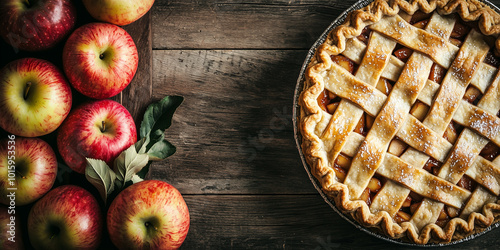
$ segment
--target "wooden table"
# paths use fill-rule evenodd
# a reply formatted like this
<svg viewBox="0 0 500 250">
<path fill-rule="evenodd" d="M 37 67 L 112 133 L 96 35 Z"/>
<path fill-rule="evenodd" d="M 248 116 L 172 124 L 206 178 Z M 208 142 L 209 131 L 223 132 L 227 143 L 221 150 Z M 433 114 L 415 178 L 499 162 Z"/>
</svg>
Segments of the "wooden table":
<svg viewBox="0 0 500 250">
<path fill-rule="evenodd" d="M 183 194 L 190 209 L 191 227 L 183 249 L 222 249 L 259 248 L 282 249 L 391 248 L 401 247 L 366 234 L 347 222 L 332 210 L 313 187 L 301 163 L 293 136 L 292 115 L 293 91 L 303 62 L 310 47 L 331 22 L 355 1 L 351 0 L 343 1 L 213 1 L 157 0 L 152 11 L 153 71 L 152 99 L 156 100 L 165 95 L 182 95 L 186 99 L 175 115 L 172 127 L 167 132 L 167 137 L 178 149 L 177 153 L 152 169 L 152 178 L 164 180 L 176 186 Z M 500 244 L 497 230 L 469 242 L 455 246 L 466 249 L 493 247 Z"/>
<path fill-rule="evenodd" d="M 318 1 L 314 0 L 298 1 L 229 1 L 157 0 L 152 11 L 137 23 L 127 29 L 133 32 L 140 49 L 142 64 L 139 75 L 119 99 L 139 121 L 147 105 L 167 95 L 181 95 L 186 98 L 174 116 L 172 127 L 166 131 L 166 138 L 177 147 L 177 153 L 164 161 L 153 165 L 150 177 L 168 182 L 178 188 L 185 198 L 191 214 L 191 228 L 181 249 L 343 249 L 370 248 L 399 249 L 408 248 L 373 237 L 357 229 L 334 212 L 313 187 L 302 164 L 294 141 L 292 121 L 293 95 L 300 69 L 310 47 L 331 22 L 356 1 L 350 0 Z M 447 248 L 477 249 L 494 248 L 499 245 L 498 229 L 474 240 Z M 500 0 L 493 1 L 500 5 Z"/>
</svg>

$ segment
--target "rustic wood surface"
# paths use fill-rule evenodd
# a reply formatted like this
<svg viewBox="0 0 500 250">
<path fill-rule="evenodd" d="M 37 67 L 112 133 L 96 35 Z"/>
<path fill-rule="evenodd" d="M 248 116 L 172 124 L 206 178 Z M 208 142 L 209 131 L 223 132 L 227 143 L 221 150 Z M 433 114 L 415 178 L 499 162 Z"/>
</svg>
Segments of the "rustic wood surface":
<svg viewBox="0 0 500 250">
<path fill-rule="evenodd" d="M 182 249 L 307 249 L 410 248 L 381 240 L 357 229 L 334 212 L 314 188 L 303 167 L 293 138 L 292 115 L 293 92 L 301 66 L 310 47 L 333 20 L 355 1 L 187 1 L 157 0 L 152 11 L 153 63 L 153 101 L 167 95 L 183 95 L 185 100 L 174 117 L 173 125 L 167 132 L 167 138 L 178 148 L 176 154 L 152 168 L 151 177 L 172 183 L 183 193 L 191 212 L 191 228 Z M 468 242 L 444 248 L 480 249 L 497 248 L 499 243 L 497 230 Z"/>
<path fill-rule="evenodd" d="M 333 211 L 314 188 L 301 162 L 293 135 L 292 115 L 294 90 L 300 70 L 308 50 L 329 24 L 355 1 L 351 0 L 320 1 L 316 0 L 294 1 L 232 1 L 156 0 L 151 12 L 136 23 L 125 27 L 136 40 L 141 58 L 140 69 L 133 82 L 116 100 L 121 101 L 132 113 L 136 121 L 140 121 L 146 105 L 167 95 L 181 95 L 186 98 L 175 114 L 172 126 L 166 133 L 167 139 L 177 147 L 177 152 L 165 161 L 153 164 L 149 178 L 167 181 L 179 189 L 185 198 L 190 211 L 191 225 L 189 233 L 181 249 L 356 249 L 360 248 L 413 249 L 374 237 L 356 228 Z M 467 242 L 442 248 L 481 249 L 497 249 L 500 242 L 498 229 Z M 2 49 L 1 66 L 5 64 L 8 58 L 21 56 Z"/>
<path fill-rule="evenodd" d="M 391 249 L 412 248 L 384 241 L 359 230 L 335 213 L 314 188 L 301 163 L 293 136 L 292 116 L 293 92 L 303 62 L 309 49 L 329 24 L 355 1 L 313 1 L 209 1 L 157 0 L 152 11 L 153 63 L 153 101 L 167 95 L 182 95 L 186 99 L 175 115 L 172 127 L 167 132 L 167 137 L 178 149 L 176 154 L 152 168 L 151 177 L 167 181 L 175 186 L 183 193 L 191 212 L 191 228 L 182 249 L 331 249 L 384 248 Z M 500 242 L 497 236 L 500 232 L 496 230 L 468 242 L 443 248 L 484 249 L 497 247 Z"/>
</svg>

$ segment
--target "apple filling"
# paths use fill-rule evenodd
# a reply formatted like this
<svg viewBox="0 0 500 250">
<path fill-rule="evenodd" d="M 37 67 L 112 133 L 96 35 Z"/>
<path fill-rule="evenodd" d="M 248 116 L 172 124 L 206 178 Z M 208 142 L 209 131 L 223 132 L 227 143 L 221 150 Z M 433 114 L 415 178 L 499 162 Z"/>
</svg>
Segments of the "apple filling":
<svg viewBox="0 0 500 250">
<path fill-rule="evenodd" d="M 411 191 L 402 206 L 393 218 L 397 222 L 409 221 L 422 202 L 424 197 Z M 472 28 L 477 29 L 475 23 L 465 23 L 458 18 L 448 41 L 459 48 Z M 360 197 L 370 206 L 373 199 L 386 182 L 385 177 L 375 174 Z M 342 99 L 326 89 L 317 98 L 319 106 L 324 111 L 333 115 Z M 344 182 L 351 164 L 352 158 L 341 153 L 334 161 L 333 168 L 339 182 Z M 448 221 L 460 214 L 461 210 L 451 206 L 445 205 L 436 223 L 440 226 L 444 226 Z M 331 58 L 333 62 L 338 64 L 352 74 L 356 73 L 358 66 L 355 62 L 343 55 L 332 55 Z M 374 121 L 374 117 L 364 113 L 353 132 L 366 136 Z M 443 137 L 453 145 L 464 128 L 462 126 L 452 121 L 448 126 Z M 387 152 L 399 157 L 410 147 L 396 136 L 389 145 Z M 429 106 L 417 100 L 410 109 L 410 114 L 422 122 L 429 111 Z M 410 18 L 410 23 L 418 28 L 424 29 L 429 21 L 431 15 L 418 11 Z M 477 104 L 482 96 L 481 90 L 473 86 L 468 86 L 463 99 L 472 104 Z M 446 69 L 434 63 L 428 79 L 438 84 L 442 82 L 446 74 Z M 480 155 L 490 161 L 497 157 L 500 153 L 500 147 L 490 142 L 485 146 Z M 411 49 L 398 44 L 392 54 L 401 61 L 406 62 L 413 52 Z M 387 79 L 381 78 L 375 87 L 385 95 L 389 95 L 395 83 Z M 464 175 L 456 185 L 473 192 L 478 184 L 468 176 Z M 442 164 L 431 157 L 425 165 L 423 169 L 435 175 L 439 172 Z M 494 54 L 493 49 L 488 52 L 484 62 L 497 68 L 500 66 L 500 59 Z M 356 39 L 368 45 L 371 31 L 367 26 Z M 485 41 L 491 43 L 490 47 L 494 48 L 493 41 Z"/>
</svg>

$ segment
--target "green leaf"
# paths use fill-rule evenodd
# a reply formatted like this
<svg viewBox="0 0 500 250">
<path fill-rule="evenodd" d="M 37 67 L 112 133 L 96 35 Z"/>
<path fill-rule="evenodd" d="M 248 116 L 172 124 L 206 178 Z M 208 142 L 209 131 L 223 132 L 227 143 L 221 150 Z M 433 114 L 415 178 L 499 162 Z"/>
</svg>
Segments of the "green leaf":
<svg viewBox="0 0 500 250">
<path fill-rule="evenodd" d="M 137 152 L 140 154 L 142 154 L 146 153 L 146 147 L 149 143 L 150 141 L 150 137 L 148 136 L 139 140 L 134 144 Z"/>
<path fill-rule="evenodd" d="M 134 184 L 145 180 L 136 174 L 134 175 L 133 176 L 131 180 L 133 184 L 134 182 Z"/>
<path fill-rule="evenodd" d="M 146 154 L 141 154 L 137 153 L 135 144 L 124 151 L 115 159 L 114 164 L 114 168 L 117 173 L 117 179 L 119 182 L 118 184 L 119 188 L 124 188 L 125 184 L 129 181 L 131 181 L 133 177 L 147 165 L 149 161 L 149 156 Z"/>
<path fill-rule="evenodd" d="M 182 103 L 184 98 L 180 96 L 166 96 L 161 100 L 148 106 L 143 119 L 141 123 L 140 132 L 140 138 L 146 137 L 151 131 L 161 130 L 162 132 L 169 128 L 171 125 L 173 115 L 178 106 Z"/>
<path fill-rule="evenodd" d="M 170 156 L 176 152 L 176 147 L 169 142 L 165 140 L 164 132 L 160 130 L 156 130 L 154 133 L 144 138 L 151 138 L 151 140 L 146 140 L 142 143 L 141 150 L 145 149 L 144 148 L 145 141 L 150 141 L 151 146 L 146 149 L 146 152 L 140 151 L 149 155 L 149 161 L 159 161 L 164 159 Z M 135 147 L 137 149 L 139 145 Z"/>
<path fill-rule="evenodd" d="M 95 159 L 87 158 L 87 165 L 85 170 L 85 174 L 86 178 L 90 183 L 96 187 L 100 194 L 104 202 L 106 203 L 107 198 L 114 190 L 115 186 L 116 174 L 104 161 Z"/>
<path fill-rule="evenodd" d="M 147 151 L 147 153 L 151 161 L 159 161 L 164 159 L 172 155 L 176 152 L 176 147 L 166 140 L 162 139 L 164 140 L 158 141 Z"/>
<path fill-rule="evenodd" d="M 149 171 L 149 168 L 152 162 L 153 161 L 149 161 L 147 165 L 140 171 L 137 174 L 140 178 L 145 179 Z"/>
</svg>

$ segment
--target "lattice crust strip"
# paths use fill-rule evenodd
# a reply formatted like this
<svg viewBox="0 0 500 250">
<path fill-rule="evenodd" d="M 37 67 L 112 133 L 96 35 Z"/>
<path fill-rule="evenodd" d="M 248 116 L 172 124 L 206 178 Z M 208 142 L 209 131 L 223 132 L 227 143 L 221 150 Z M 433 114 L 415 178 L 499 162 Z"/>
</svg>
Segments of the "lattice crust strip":
<svg viewBox="0 0 500 250">
<path fill-rule="evenodd" d="M 439 171 L 438 176 L 453 183 L 457 183 L 486 144 L 488 142 L 479 135 L 472 133 L 469 129 L 465 129 L 459 138 L 453 150 L 444 164 Z M 485 57 L 490 47 L 484 41 L 479 33 L 471 32 L 465 43 L 461 48 L 459 55 L 453 64 L 457 64 L 456 69 L 464 67 L 470 69 L 470 73 L 457 79 L 457 81 L 463 89 L 463 93 L 472 76 Z M 476 114 L 486 115 L 490 114 L 478 108 L 475 110 L 463 101 L 459 100 L 455 103 L 451 103 L 446 100 L 440 100 L 445 101 L 447 105 L 459 107 L 454 118 L 461 118 L 466 116 L 464 113 L 467 108 L 479 113 L 468 113 L 469 117 L 473 123 L 466 123 L 464 119 L 455 119 L 467 127 L 478 131 L 487 138 L 492 138 L 494 133 L 490 131 L 485 131 L 484 127 L 495 124 L 496 115 L 485 117 L 480 121 L 473 119 Z M 427 224 L 435 222 L 444 206 L 443 204 L 428 200 L 424 200 L 419 208 L 414 214 L 411 222 L 419 229 L 423 228 Z M 440 93 L 448 97 L 450 93 L 443 93 L 449 90 L 443 81 Z M 479 104 L 488 103 L 491 94 L 491 90 Z M 496 92 L 498 84 L 495 80 L 490 89 Z M 423 210 L 430 207 L 433 213 L 430 217 L 427 211 Z M 463 51 L 464 58 L 463 62 L 459 60 Z M 498 108 L 495 110 L 490 110 L 497 114 Z M 435 103 L 439 101 L 439 94 Z M 475 53 L 471 54 L 472 50 Z"/>
<path fill-rule="evenodd" d="M 456 108 L 460 102 L 462 97 L 465 92 L 467 86 L 481 63 L 484 59 L 490 47 L 484 42 L 479 33 L 475 32 L 471 32 L 462 46 L 450 69 L 444 79 L 439 92 L 432 107 L 424 121 L 424 123 L 431 125 L 433 130 L 439 133 L 444 133 L 447 125 L 451 120 Z M 418 229 L 422 229 L 425 225 L 436 222 L 439 215 L 444 206 L 443 203 L 439 203 L 425 199 L 412 217 L 411 222 Z M 453 183 L 457 183 L 459 179 L 444 178 Z M 464 66 L 471 71 L 462 71 Z M 455 176 L 461 177 L 461 173 Z M 450 97 L 456 97 L 452 100 Z"/>
<path fill-rule="evenodd" d="M 387 64 L 391 54 L 396 45 L 395 42 L 378 34 L 374 34 L 371 39 L 367 49 L 365 51 L 363 60 L 358 69 L 355 77 L 336 64 L 331 64 L 333 70 L 339 73 L 338 77 L 332 77 L 330 83 L 326 88 L 333 88 L 340 87 L 343 89 L 336 89 L 335 92 L 342 92 L 354 87 L 369 88 L 373 90 L 381 75 L 383 70 Z M 330 150 L 330 159 L 334 160 L 338 155 L 345 142 L 344 138 L 354 129 L 364 112 L 346 99 L 343 99 L 340 103 L 334 115 L 331 119 L 327 129 L 323 132 L 322 139 L 339 143 L 334 143 L 333 150 Z M 365 92 L 360 92 L 360 97 L 353 100 L 367 100 Z M 381 93 L 377 93 L 379 98 L 385 100 L 386 96 Z"/>
<path fill-rule="evenodd" d="M 425 144 L 429 145 L 434 145 L 426 143 L 433 140 L 429 138 L 433 138 L 437 142 L 434 146 L 438 145 L 438 147 L 434 148 L 429 153 L 437 159 L 444 160 L 447 152 L 451 149 L 451 145 L 447 141 L 441 137 L 435 135 L 433 136 L 429 136 L 420 142 L 426 142 Z M 470 46 L 475 48 L 482 44 L 473 43 L 476 41 L 481 41 L 479 33 L 472 33 L 471 37 L 476 37 L 476 39 L 468 39 L 462 48 L 463 53 L 457 58 L 456 63 L 463 63 L 462 61 L 467 59 L 474 58 L 479 62 L 483 60 L 486 53 L 489 47 L 483 45 L 482 47 L 487 48 L 483 52 L 479 51 L 479 56 L 471 56 L 467 49 L 469 45 L 468 41 L 472 41 Z M 459 86 L 452 88 L 452 91 L 460 91 L 464 94 L 467 84 L 462 82 L 469 82 L 472 78 L 473 74 L 466 76 L 458 76 L 458 72 L 450 71 L 448 74 L 454 77 L 447 77 L 443 83 L 443 86 L 448 86 L 446 85 L 449 81 L 452 85 L 454 82 L 452 81 L 463 81 L 458 83 Z M 442 124 L 437 124 L 435 119 L 427 119 L 432 122 L 427 122 L 430 126 L 434 126 L 436 130 L 441 130 L 441 134 L 443 133 L 447 125 L 453 116 L 452 117 L 453 111 L 450 112 L 449 108 L 440 106 L 441 109 L 433 109 L 437 111 L 438 115 L 434 115 L 434 117 L 440 116 L 441 117 L 448 115 L 448 119 L 443 120 Z M 470 195 L 466 192 L 464 196 L 450 195 L 445 197 L 456 197 L 459 201 L 462 197 L 461 202 L 457 201 L 453 202 L 447 202 L 443 196 L 426 190 L 425 192 L 420 193 L 421 195 L 435 199 L 453 206 L 458 208 L 462 207 L 463 204 Z M 413 178 L 416 178 L 415 175 L 421 177 L 423 176 L 419 174 L 415 174 L 412 170 L 408 170 L 407 175 L 401 175 L 397 176 L 400 184 L 404 184 L 410 187 L 414 192 L 418 189 L 415 187 L 411 187 Z M 420 217 L 418 211 L 413 219 L 416 220 L 423 221 L 422 225 L 426 225 L 430 222 L 427 220 L 433 221 L 437 220 L 437 217 L 441 211 L 442 205 L 438 204 L 437 208 L 432 207 L 431 210 L 436 211 L 434 217 L 429 217 L 428 214 Z M 367 181 L 359 187 L 360 180 L 369 180 L 368 176 L 363 176 L 355 180 L 350 182 L 354 183 L 349 187 L 350 192 L 357 189 L 358 193 L 353 195 L 352 192 L 351 195 L 353 197 L 359 197 L 360 193 L 365 189 L 367 185 Z M 410 105 L 412 102 L 406 105 L 406 109 L 402 111 L 401 108 L 399 110 L 395 110 L 394 106 L 402 107 L 401 103 L 397 103 L 397 105 L 392 104 L 392 106 L 389 106 L 391 101 L 388 101 L 385 107 L 390 107 L 392 112 L 399 113 L 408 113 Z M 389 202 L 394 202 L 394 194 L 390 199 L 385 195 L 380 194 L 385 194 L 382 190 L 378 195 L 374 202 L 375 206 L 380 206 L 380 204 L 375 202 L 382 200 Z M 425 130 L 429 131 L 426 133 L 416 133 L 421 135 L 434 134 L 432 130 L 427 129 L 426 127 L 419 124 L 418 120 L 411 118 L 411 122 L 407 122 L 404 124 L 416 124 L 421 127 L 419 131 Z M 391 168 L 385 168 L 378 172 L 380 174 L 391 179 L 395 178 L 393 175 L 391 178 L 391 170 L 395 170 L 393 165 L 383 165 L 386 166 L 391 166 Z M 368 173 L 373 175 L 376 168 L 371 168 L 370 163 L 366 161 L 358 165 L 362 167 L 368 166 L 369 170 L 373 172 L 370 173 L 364 169 L 359 170 L 358 173 L 366 174 Z M 388 131 L 388 128 L 398 128 L 393 121 L 389 121 L 393 123 L 387 125 L 382 129 L 384 132 Z M 406 126 L 406 131 L 401 134 L 409 135 L 408 130 L 414 130 L 414 126 L 409 126 L 409 129 Z M 400 78 L 403 83 L 407 83 L 411 80 L 405 78 L 404 73 Z M 419 74 L 417 75 L 422 75 L 426 77 L 432 65 L 432 61 L 429 63 L 427 73 Z M 463 104 L 462 106 L 467 104 L 459 98 L 456 98 L 455 102 Z M 361 105 L 366 101 L 358 99 L 361 95 L 356 95 L 357 101 Z M 388 144 L 392 138 L 392 135 L 389 140 L 386 140 L 385 145 L 386 147 L 381 151 L 384 152 Z M 423 227 L 423 226 L 412 220 L 412 222 L 416 224 L 417 229 Z M 360 92 L 367 92 L 361 88 L 355 88 L 354 87 L 355 91 L 360 90 Z M 360 147 L 361 151 L 358 151 L 358 154 L 363 153 L 363 143 Z M 398 84 L 396 83 L 395 88 L 391 94 L 396 93 Z M 390 116 L 380 111 L 379 116 Z M 418 69 L 417 65 L 413 65 L 409 68 L 414 69 Z M 445 150 L 441 150 L 439 146 L 440 144 L 444 145 Z M 442 153 L 440 155 L 432 154 L 432 151 L 438 152 Z M 420 79 L 421 85 L 424 84 L 426 79 Z M 348 175 L 345 184 L 349 185 L 349 175 Z M 418 94 L 418 91 L 410 91 L 406 90 L 402 92 L 412 92 Z M 375 158 L 380 159 L 384 158 L 380 155 L 376 155 Z M 387 209 L 388 204 L 381 204 L 384 206 L 384 210 L 388 210 Z M 421 58 L 415 61 L 424 62 L 425 60 Z M 412 59 L 411 57 L 407 65 L 411 65 Z M 377 124 L 377 120 L 376 118 L 374 126 L 376 128 Z M 377 145 L 381 145 L 380 141 L 376 141 Z M 451 106 L 456 106 L 452 103 L 447 103 Z M 337 94 L 332 87 L 330 90 Z M 431 109 L 430 117 L 432 117 L 433 113 Z M 325 86 L 330 86 L 331 84 L 326 83 Z M 456 183 L 461 178 L 459 178 L 454 181 Z M 435 185 L 427 185 L 435 188 Z M 342 85 L 342 83 L 338 83 L 335 85 Z M 412 55 L 419 55 L 417 52 Z M 404 140 L 407 139 L 404 137 L 400 137 Z M 351 169 L 352 169 L 355 163 L 354 161 Z M 350 169 L 349 173 L 354 173 Z M 408 178 L 403 178 L 406 176 L 411 176 Z M 372 131 L 377 131 L 372 128 L 371 132 Z M 376 139 L 379 139 L 379 136 L 376 136 Z M 440 190 L 445 190 L 445 188 L 441 188 Z M 424 204 L 423 206 L 428 206 L 428 204 Z M 405 200 L 401 199 L 400 203 Z M 461 89 L 457 89 L 457 87 L 461 87 Z M 449 186 L 452 190 L 453 186 Z M 400 209 L 396 205 L 395 208 Z M 409 72 L 410 76 L 413 73 Z M 425 65 L 423 63 L 419 66 Z M 444 92 L 445 95 L 449 93 Z M 423 148 L 428 147 L 424 145 Z M 372 154 L 368 156 L 373 157 Z M 403 73 L 407 72 L 403 70 Z M 495 120 L 495 117 L 491 118 Z M 412 140 L 416 140 L 413 137 Z M 428 177 L 423 179 L 429 179 Z M 412 179 L 409 181 L 406 179 Z M 393 209 L 394 212 L 397 209 Z M 368 135 L 370 136 L 371 131 Z M 417 79 L 413 77 L 412 79 Z M 442 88 L 445 90 L 447 88 Z M 347 99 L 347 94 L 345 94 Z M 431 180 L 434 182 L 436 180 Z M 474 114 L 473 112 L 470 114 Z M 416 131 L 412 131 L 413 133 Z M 417 145 L 417 149 L 419 148 Z M 425 148 L 423 151 L 425 152 Z M 401 168 L 400 170 L 405 168 Z"/>
<path fill-rule="evenodd" d="M 415 51 L 409 59 L 402 72 L 389 97 L 387 103 L 377 116 L 372 128 L 365 139 L 353 161 L 345 182 L 349 189 L 353 198 L 358 198 L 362 191 L 367 187 L 369 180 L 373 175 L 380 165 L 381 161 L 372 163 L 371 158 L 383 159 L 383 156 L 396 133 L 404 122 L 412 104 L 414 103 L 420 91 L 425 85 L 433 63 L 431 59 L 422 54 Z M 382 31 L 392 38 L 400 38 L 410 35 L 397 30 L 393 30 L 387 27 L 387 25 L 402 27 L 412 26 L 401 18 L 396 17 L 392 17 L 390 22 L 382 22 L 385 26 L 379 27 L 378 31 Z M 441 33 L 451 33 L 453 21 L 440 20 L 439 15 L 435 14 L 431 20 L 427 28 L 430 29 L 437 27 L 431 23 L 443 21 L 449 27 L 442 30 Z M 430 37 L 434 36 L 433 41 L 441 39 L 445 39 L 436 36 L 429 32 L 422 31 L 424 35 L 420 35 L 420 37 Z M 413 43 L 407 41 L 407 46 L 417 48 L 421 45 L 411 44 Z M 375 150 L 372 149 L 375 145 L 379 147 Z M 359 184 L 361 180 L 368 180 L 363 183 Z M 380 141 L 380 138 L 385 138 L 385 141 Z M 371 25 L 370 28 L 378 30 Z M 411 92 L 412 96 L 406 94 Z"/>
<path fill-rule="evenodd" d="M 346 23 L 332 33 L 318 51 L 307 72 L 306 90 L 301 95 L 301 105 L 304 111 L 301 129 L 305 139 L 303 146 L 304 152 L 312 166 L 312 172 L 321 183 L 324 190 L 334 198 L 343 211 L 354 212 L 355 218 L 367 225 L 379 225 L 390 237 L 401 237 L 405 232 L 412 241 L 426 245 L 434 234 L 440 240 L 451 241 L 458 225 L 465 233 L 473 231 L 476 222 L 490 224 L 500 210 L 500 205 L 495 203 L 500 192 L 500 159 L 491 162 L 478 155 L 489 141 L 500 146 L 500 120 L 496 115 L 500 109 L 500 77 L 496 68 L 482 63 L 490 48 L 480 33 L 472 30 L 459 48 L 447 41 L 455 23 L 453 16 L 442 16 L 434 13 L 425 30 L 414 27 L 405 20 L 406 15 L 396 15 L 401 9 L 411 15 L 417 8 L 429 13 L 437 7 L 444 14 L 457 11 L 464 20 L 478 20 L 481 16 L 489 18 L 479 19 L 483 34 L 496 34 L 500 32 L 498 24 L 489 22 L 500 19 L 498 14 L 483 8 L 479 13 L 478 7 L 483 5 L 473 0 L 467 1 L 392 1 L 390 6 L 386 1 L 377 0 L 363 10 L 353 12 Z M 401 207 L 411 190 L 425 198 L 409 222 L 395 223 L 392 218 Z M 375 173 L 388 179 L 383 187 L 374 198 L 370 206 L 358 200 Z M 316 99 L 324 88 L 343 99 L 332 116 L 319 108 Z M 343 184 L 339 183 L 333 168 L 333 163 L 341 153 L 354 158 Z M 444 229 L 434 224 L 446 204 L 461 211 L 460 216 L 451 220 Z M 441 136 L 452 120 L 465 127 L 454 146 Z M 359 65 L 355 75 L 333 62 L 330 56 L 341 53 Z M 364 112 L 376 118 L 366 137 L 353 131 Z M 431 107 L 423 123 L 408 113 L 417 99 Z M 470 83 L 485 94 L 475 106 L 461 99 Z M 399 158 L 387 152 L 389 145 L 395 137 L 411 146 Z M 434 62 L 448 70 L 441 85 L 427 79 Z M 398 42 L 414 51 L 406 63 L 390 55 Z M 431 156 L 443 164 L 436 177 L 422 168 Z M 467 175 L 479 184 L 473 193 L 456 185 L 463 175 Z M 375 87 L 381 77 L 397 82 L 388 96 Z M 367 46 L 355 38 L 366 24 L 370 24 L 371 36 Z"/>
</svg>

